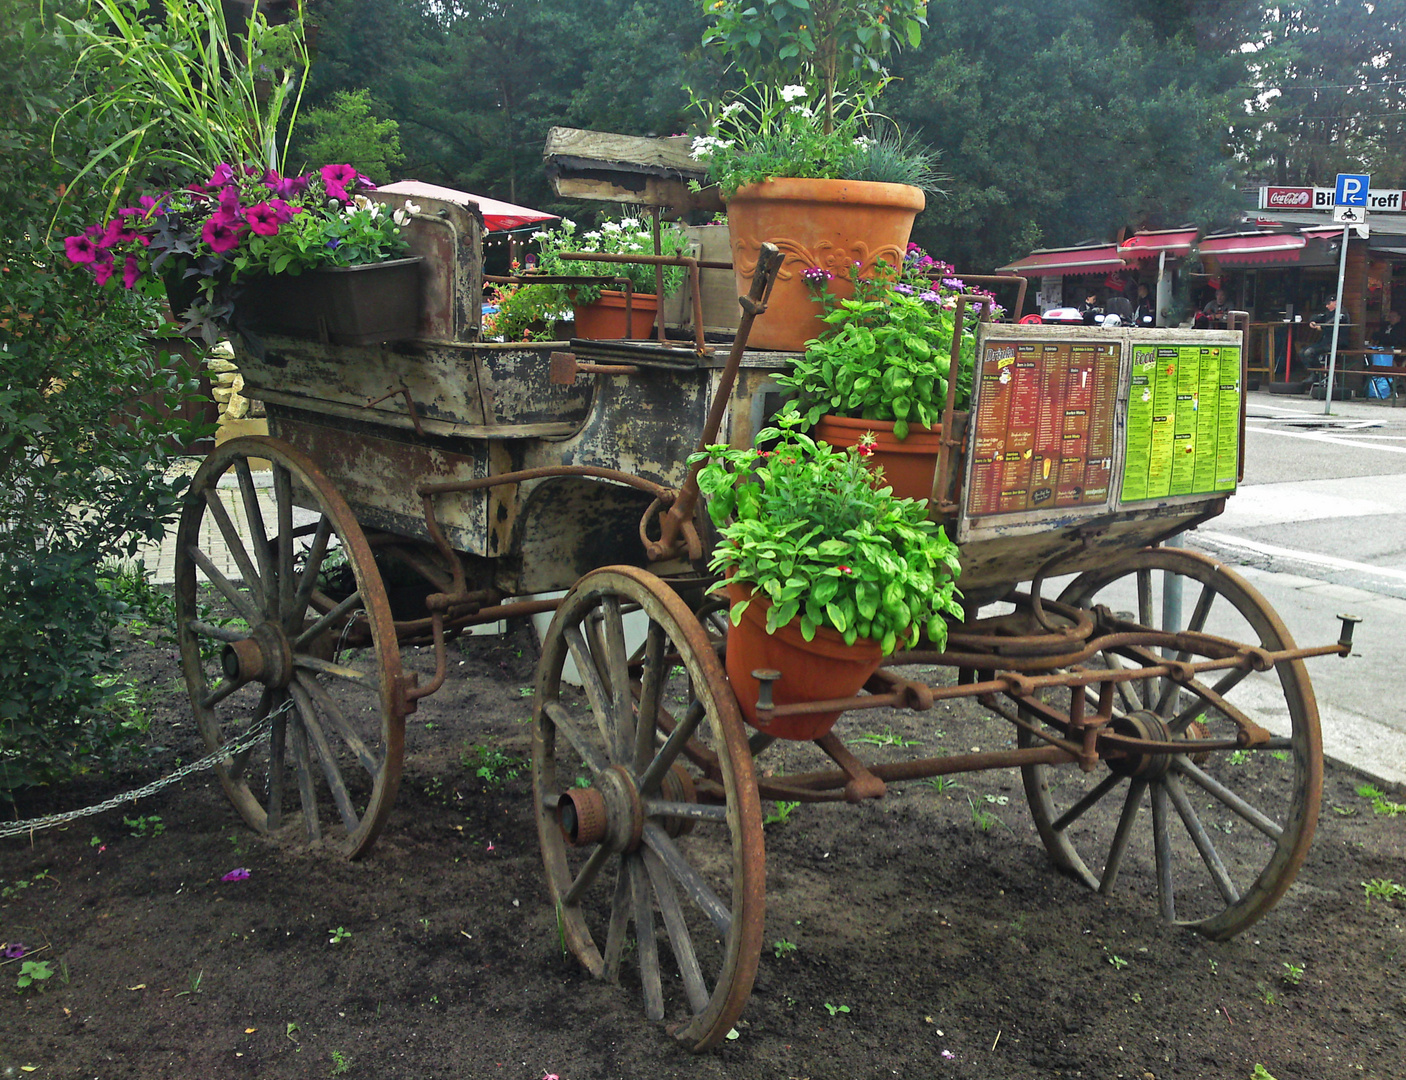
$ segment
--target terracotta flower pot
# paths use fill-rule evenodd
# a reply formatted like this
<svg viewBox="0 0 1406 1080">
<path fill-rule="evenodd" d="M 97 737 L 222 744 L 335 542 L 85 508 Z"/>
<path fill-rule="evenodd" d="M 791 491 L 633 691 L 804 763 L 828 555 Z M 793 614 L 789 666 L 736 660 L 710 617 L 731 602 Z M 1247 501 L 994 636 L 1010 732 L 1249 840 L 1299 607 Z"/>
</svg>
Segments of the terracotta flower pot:
<svg viewBox="0 0 1406 1080">
<path fill-rule="evenodd" d="M 766 633 L 766 619 L 770 602 L 744 585 L 729 582 L 727 590 L 731 604 L 754 596 L 739 625 L 729 626 L 726 659 L 729 681 L 747 722 L 770 735 L 790 740 L 807 741 L 821 738 L 831 730 L 840 711 L 805 713 L 773 719 L 770 724 L 759 723 L 756 710 L 761 683 L 751 675 L 754 670 L 767 669 L 781 671 L 782 677 L 773 684 L 773 701 L 777 706 L 852 697 L 883 662 L 879 642 L 862 638 L 848 646 L 839 633 L 827 628 L 818 629 L 812 642 L 804 641 L 797 618 L 771 635 Z"/>
<path fill-rule="evenodd" d="M 861 276 L 872 277 L 878 259 L 897 267 L 903 260 L 915 216 L 926 204 L 922 190 L 904 185 L 856 181 L 801 179 L 775 179 L 741 188 L 726 202 L 738 293 L 747 293 L 763 241 L 776 245 L 785 256 L 764 315 L 755 320 L 749 339 L 750 348 L 802 352 L 806 341 L 819 335 L 826 325 L 819 319 L 820 309 L 801 273 L 818 266 L 832 273 L 831 290 L 841 298 L 851 297 L 850 268 L 858 262 Z"/>
<path fill-rule="evenodd" d="M 632 292 L 628 321 L 624 291 L 604 290 L 597 301 L 589 305 L 575 307 L 575 334 L 576 338 L 596 340 L 643 339 L 652 337 L 658 305 L 657 294 Z"/>
<path fill-rule="evenodd" d="M 869 462 L 883 468 L 885 484 L 892 487 L 895 496 L 918 499 L 931 499 L 937 460 L 940 451 L 942 435 L 941 425 L 927 426 L 911 425 L 906 439 L 900 441 L 893 435 L 894 421 L 868 420 L 827 415 L 822 417 L 811 432 L 817 440 L 841 449 L 856 445 L 866 433 L 872 433 L 876 441 Z"/>
</svg>

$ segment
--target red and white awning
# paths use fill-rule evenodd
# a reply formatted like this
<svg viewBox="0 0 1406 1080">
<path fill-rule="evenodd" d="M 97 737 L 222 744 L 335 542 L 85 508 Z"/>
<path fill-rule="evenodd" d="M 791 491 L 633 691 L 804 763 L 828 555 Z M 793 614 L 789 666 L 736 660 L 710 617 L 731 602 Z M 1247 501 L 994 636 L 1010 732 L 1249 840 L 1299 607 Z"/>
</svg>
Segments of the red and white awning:
<svg viewBox="0 0 1406 1080">
<path fill-rule="evenodd" d="M 1198 246 L 1200 256 L 1214 258 L 1220 266 L 1263 264 L 1289 264 L 1298 262 L 1302 249 L 1307 245 L 1307 237 L 1297 234 L 1259 233 L 1212 237 L 1202 240 Z"/>
<path fill-rule="evenodd" d="M 455 204 L 476 206 L 484 218 L 485 230 L 489 232 L 509 231 L 540 223 L 559 220 L 558 216 L 494 199 L 441 186 L 412 180 L 404 180 L 379 187 L 379 192 L 415 198 L 431 198 Z"/>
<path fill-rule="evenodd" d="M 1197 229 L 1189 230 L 1168 230 L 1137 233 L 1123 241 L 1118 247 L 1118 253 L 1123 259 L 1137 260 L 1154 259 L 1164 252 L 1171 257 L 1184 257 L 1190 254 L 1197 237 Z"/>
<path fill-rule="evenodd" d="M 1030 277 L 1049 275 L 1103 274 L 1111 271 L 1129 269 L 1129 263 L 1120 255 L 1118 246 L 1113 244 L 1073 248 L 1038 250 L 1010 264 L 998 268 L 998 273 L 1009 273 Z"/>
</svg>

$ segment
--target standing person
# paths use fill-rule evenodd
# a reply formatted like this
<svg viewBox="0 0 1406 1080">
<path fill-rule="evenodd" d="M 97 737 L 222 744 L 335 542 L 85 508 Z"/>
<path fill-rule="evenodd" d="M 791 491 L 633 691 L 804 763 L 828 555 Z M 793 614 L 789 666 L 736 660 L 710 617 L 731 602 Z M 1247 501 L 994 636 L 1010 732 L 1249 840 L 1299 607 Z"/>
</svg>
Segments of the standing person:
<svg viewBox="0 0 1406 1080">
<path fill-rule="evenodd" d="M 1155 302 L 1146 283 L 1139 283 L 1133 303 L 1133 324 L 1140 327 L 1155 327 Z"/>
</svg>

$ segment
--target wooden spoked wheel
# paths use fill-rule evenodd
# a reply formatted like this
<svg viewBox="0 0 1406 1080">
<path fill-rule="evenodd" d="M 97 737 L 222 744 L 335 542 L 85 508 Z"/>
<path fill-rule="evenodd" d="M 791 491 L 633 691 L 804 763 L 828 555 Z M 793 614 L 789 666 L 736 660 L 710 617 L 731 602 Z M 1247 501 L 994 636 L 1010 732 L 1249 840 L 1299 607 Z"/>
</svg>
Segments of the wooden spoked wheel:
<svg viewBox="0 0 1406 1080">
<path fill-rule="evenodd" d="M 682 600 L 657 577 L 633 567 L 614 567 L 590 572 L 565 597 L 545 638 L 537 679 L 533 774 L 538 828 L 548 884 L 567 945 L 595 977 L 627 983 L 642 996 L 648 1018 L 671 1021 L 673 1034 L 697 1051 L 725 1039 L 751 993 L 764 932 L 764 857 L 761 814 L 743 722 L 709 636 Z"/>
<path fill-rule="evenodd" d="M 1282 661 L 1263 673 L 1235 669 L 1204 674 L 1181 686 L 1164 677 L 1116 684 L 1111 732 L 1135 738 L 1188 743 L 1185 753 L 1109 754 L 1091 774 L 1074 767 L 1025 766 L 1022 777 L 1032 814 L 1046 848 L 1056 865 L 1103 893 L 1130 890 L 1155 900 L 1162 917 L 1222 940 L 1241 931 L 1267 913 L 1288 888 L 1306 856 L 1316 824 L 1322 789 L 1322 750 L 1316 702 L 1302 661 Z M 1269 650 L 1295 647 L 1285 626 L 1263 598 L 1238 576 L 1196 553 L 1164 548 L 1139 551 L 1104 570 L 1082 574 L 1063 591 L 1062 602 L 1090 608 L 1101 605 L 1124 623 L 1153 628 L 1196 631 Z M 1270 740 L 1246 749 L 1197 750 L 1195 744 L 1235 739 L 1237 713 L 1272 733 Z M 1113 648 L 1090 661 L 1088 667 L 1125 668 L 1162 658 L 1153 649 Z M 1208 657 L 1178 650 L 1169 658 L 1192 663 Z M 1088 712 L 1093 713 L 1098 687 L 1088 688 Z M 1036 745 L 1035 736 L 1021 731 L 1021 746 Z"/>
<path fill-rule="evenodd" d="M 179 527 L 176 560 L 176 611 L 183 672 L 201 734 L 212 753 L 265 719 L 271 720 L 270 737 L 215 767 L 221 783 L 243 818 L 258 831 L 271 834 L 287 824 L 294 794 L 309 841 L 326 840 L 353 858 L 371 847 L 394 802 L 402 772 L 404 710 L 400 655 L 387 598 L 369 547 L 347 504 L 308 457 L 275 439 L 251 437 L 228 441 L 211 454 L 194 477 Z M 330 572 L 340 566 L 352 571 L 345 594 L 323 592 Z M 221 498 L 222 487 L 233 495 L 231 510 Z M 254 469 L 271 462 L 271 473 Z"/>
</svg>

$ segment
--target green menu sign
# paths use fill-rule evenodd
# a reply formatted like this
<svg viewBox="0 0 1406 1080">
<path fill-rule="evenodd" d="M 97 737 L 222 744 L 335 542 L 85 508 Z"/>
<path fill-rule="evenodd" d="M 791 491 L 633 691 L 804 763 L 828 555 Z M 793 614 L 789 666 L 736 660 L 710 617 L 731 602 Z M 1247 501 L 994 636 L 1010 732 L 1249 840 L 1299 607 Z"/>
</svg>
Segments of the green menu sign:
<svg viewBox="0 0 1406 1080">
<path fill-rule="evenodd" d="M 1233 490 L 1236 484 L 1240 406 L 1240 349 L 1233 346 L 1166 345 L 1133 345 L 1126 420 L 1127 439 L 1120 498 L 1122 503 Z"/>
</svg>

